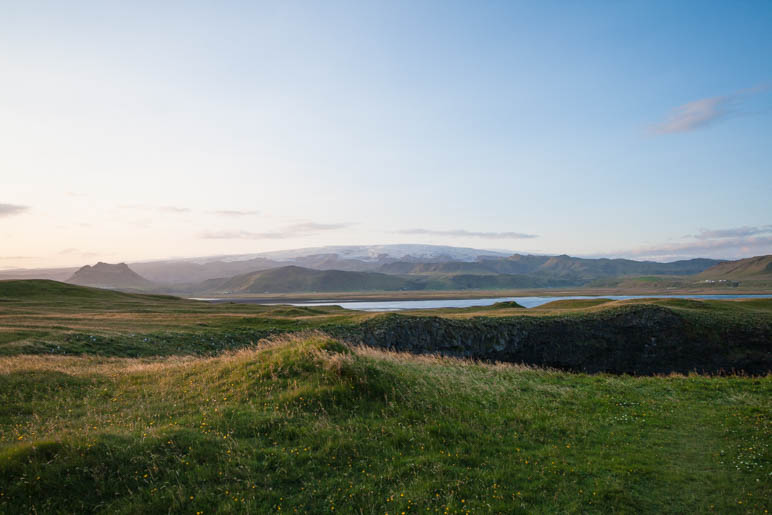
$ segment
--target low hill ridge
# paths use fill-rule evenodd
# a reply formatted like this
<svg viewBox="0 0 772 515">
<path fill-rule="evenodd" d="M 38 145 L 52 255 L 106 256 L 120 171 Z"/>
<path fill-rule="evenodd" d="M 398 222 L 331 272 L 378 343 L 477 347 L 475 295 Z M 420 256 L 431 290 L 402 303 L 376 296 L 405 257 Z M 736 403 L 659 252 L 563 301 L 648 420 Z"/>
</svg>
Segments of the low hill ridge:
<svg viewBox="0 0 772 515">
<path fill-rule="evenodd" d="M 739 260 L 726 262 L 718 264 L 702 272 L 698 277 L 708 279 L 772 279 L 772 255 L 764 255 Z"/>
<path fill-rule="evenodd" d="M 288 266 L 239 275 L 231 278 L 210 280 L 204 283 L 205 289 L 212 292 L 226 293 L 284 293 L 306 291 L 332 292 L 337 291 L 396 290 L 408 287 L 409 281 L 396 276 L 372 272 L 355 272 L 335 270 L 315 270 L 291 265 Z"/>
<path fill-rule="evenodd" d="M 433 290 L 500 289 L 513 288 L 531 288 L 568 285 L 568 281 L 552 280 L 514 274 L 468 274 L 460 273 L 444 274 L 438 273 L 399 275 L 374 272 L 359 272 L 335 270 L 316 270 L 292 265 L 237 276 L 206 281 L 196 287 L 195 291 L 213 294 L 248 293 L 344 292 L 366 291 Z"/>
</svg>

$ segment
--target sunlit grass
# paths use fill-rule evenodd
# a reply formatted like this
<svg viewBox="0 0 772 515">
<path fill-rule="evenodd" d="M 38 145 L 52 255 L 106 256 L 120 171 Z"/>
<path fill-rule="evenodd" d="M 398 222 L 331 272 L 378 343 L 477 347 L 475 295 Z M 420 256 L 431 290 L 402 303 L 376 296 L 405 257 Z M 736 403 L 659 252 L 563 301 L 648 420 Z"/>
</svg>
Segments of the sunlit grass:
<svg viewBox="0 0 772 515">
<path fill-rule="evenodd" d="M 764 512 L 771 494 L 769 454 L 771 378 L 676 376 L 638 378 L 623 376 L 573 374 L 505 364 L 484 364 L 447 358 L 401 354 L 349 347 L 318 333 L 273 338 L 256 346 L 209 357 L 122 358 L 55 356 L 16 356 L 0 358 L 0 512 L 152 512 L 217 513 L 269 512 L 418 513 L 469 513 L 639 512 Z"/>
</svg>

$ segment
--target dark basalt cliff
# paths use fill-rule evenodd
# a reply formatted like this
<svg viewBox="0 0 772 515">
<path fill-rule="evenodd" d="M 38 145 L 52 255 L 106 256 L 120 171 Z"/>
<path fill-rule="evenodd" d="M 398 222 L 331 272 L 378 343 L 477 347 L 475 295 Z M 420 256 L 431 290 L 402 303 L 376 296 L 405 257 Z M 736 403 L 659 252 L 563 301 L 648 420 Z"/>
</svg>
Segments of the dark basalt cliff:
<svg viewBox="0 0 772 515">
<path fill-rule="evenodd" d="M 454 319 L 390 314 L 374 318 L 354 327 L 331 331 L 334 335 L 352 343 L 393 350 L 424 354 L 435 354 L 484 360 L 518 363 L 591 373 L 600 372 L 637 374 L 645 375 L 678 372 L 767 374 L 772 370 L 772 327 L 764 320 L 752 326 L 704 317 L 698 320 L 684 317 L 666 308 L 648 305 L 620 307 L 592 314 L 574 315 L 501 317 L 491 318 Z"/>
</svg>

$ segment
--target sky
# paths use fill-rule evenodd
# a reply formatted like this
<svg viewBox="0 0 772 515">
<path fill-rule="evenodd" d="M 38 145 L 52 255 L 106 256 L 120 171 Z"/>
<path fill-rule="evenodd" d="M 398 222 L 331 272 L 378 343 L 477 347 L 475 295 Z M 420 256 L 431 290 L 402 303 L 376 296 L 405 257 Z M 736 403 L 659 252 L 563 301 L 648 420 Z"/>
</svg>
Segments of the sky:
<svg viewBox="0 0 772 515">
<path fill-rule="evenodd" d="M 487 1 L 141 2 L 41 2 L 32 0 L 0 4 L 0 269 L 246 253 L 324 245 L 410 243 L 453 245 L 528 253 L 618 257 L 667 261 L 698 256 L 734 259 L 772 252 L 772 2 L 650 1 L 548 2 Z"/>
</svg>

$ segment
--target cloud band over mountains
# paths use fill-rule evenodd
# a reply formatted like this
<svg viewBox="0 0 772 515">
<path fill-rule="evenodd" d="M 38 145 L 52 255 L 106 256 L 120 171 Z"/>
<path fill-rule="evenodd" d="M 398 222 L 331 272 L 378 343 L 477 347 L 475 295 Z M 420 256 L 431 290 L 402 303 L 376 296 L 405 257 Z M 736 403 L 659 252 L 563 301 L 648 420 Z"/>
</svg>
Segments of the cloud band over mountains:
<svg viewBox="0 0 772 515">
<path fill-rule="evenodd" d="M 449 230 L 435 230 L 420 228 L 412 228 L 396 231 L 398 234 L 417 235 L 442 236 L 449 237 L 469 237 L 491 239 L 526 239 L 537 238 L 538 235 L 514 232 L 490 232 L 470 231 L 461 229 Z"/>
<path fill-rule="evenodd" d="M 669 260 L 676 259 L 685 259 L 697 257 L 708 257 L 720 259 L 738 259 L 754 255 L 772 254 L 772 224 L 759 226 L 747 226 L 725 229 L 705 229 L 683 241 L 643 247 L 613 254 L 618 257 L 628 257 L 634 259 Z"/>
<path fill-rule="evenodd" d="M 203 239 L 236 239 L 259 240 L 268 239 L 272 240 L 279 239 L 287 239 L 299 237 L 311 236 L 320 232 L 342 229 L 350 226 L 352 224 L 346 223 L 326 224 L 311 222 L 302 222 L 287 226 L 278 231 L 264 232 L 255 232 L 243 230 L 231 231 L 214 231 L 204 232 L 199 236 Z"/>
</svg>

